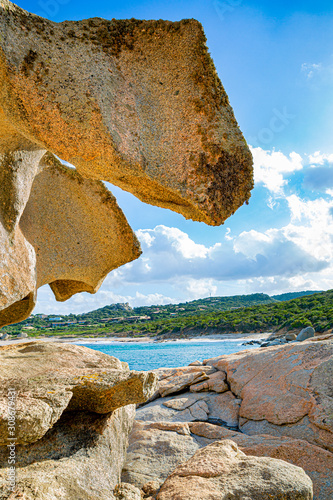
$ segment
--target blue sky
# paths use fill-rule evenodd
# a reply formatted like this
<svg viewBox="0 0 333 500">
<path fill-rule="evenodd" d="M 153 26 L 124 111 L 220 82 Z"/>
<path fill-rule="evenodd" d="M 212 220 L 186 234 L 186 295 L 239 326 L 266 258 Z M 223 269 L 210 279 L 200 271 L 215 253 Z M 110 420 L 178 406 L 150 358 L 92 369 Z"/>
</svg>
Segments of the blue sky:
<svg viewBox="0 0 333 500">
<path fill-rule="evenodd" d="M 139 260 L 111 273 L 96 295 L 81 294 L 62 304 L 55 302 L 49 289 L 44 287 L 39 292 L 39 300 L 35 312 L 62 313 L 87 311 L 113 302 L 129 301 L 133 305 L 183 301 L 205 296 L 251 293 L 259 291 L 271 294 L 295 290 L 332 288 L 333 268 L 333 146 L 333 3 L 328 1 L 294 1 L 222 0 L 116 1 L 40 0 L 36 2 L 21 0 L 19 6 L 57 22 L 67 19 L 79 20 L 87 17 L 165 19 L 196 18 L 202 22 L 207 36 L 209 48 L 241 129 L 253 150 L 255 162 L 255 185 L 249 206 L 242 206 L 223 226 L 215 228 L 186 220 L 180 215 L 141 203 L 131 195 L 110 186 L 126 216 L 141 241 L 144 253 Z"/>
</svg>

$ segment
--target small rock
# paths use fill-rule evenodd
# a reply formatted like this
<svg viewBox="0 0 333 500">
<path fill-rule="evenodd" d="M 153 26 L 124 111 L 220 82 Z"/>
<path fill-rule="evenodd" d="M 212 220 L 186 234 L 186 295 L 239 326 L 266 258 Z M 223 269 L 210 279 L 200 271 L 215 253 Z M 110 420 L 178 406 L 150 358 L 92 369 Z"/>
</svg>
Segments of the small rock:
<svg viewBox="0 0 333 500">
<path fill-rule="evenodd" d="M 161 486 L 162 482 L 163 481 L 153 480 L 152 480 L 143 485 L 142 490 L 144 492 L 145 496 L 150 495 L 148 496 L 153 496 L 157 493 Z"/>
<path fill-rule="evenodd" d="M 197 360 L 196 361 L 189 363 L 188 367 L 189 366 L 202 366 L 203 364 L 203 363 Z"/>
<path fill-rule="evenodd" d="M 226 374 L 222 372 L 217 372 L 209 376 L 207 380 L 190 386 L 190 392 L 196 392 L 213 391 L 219 393 L 228 392 L 229 388 L 226 382 Z"/>
<path fill-rule="evenodd" d="M 7 333 L 4 333 L 1 338 L 1 340 L 8 340 L 9 336 Z"/>
<path fill-rule="evenodd" d="M 132 485 L 133 484 L 125 483 L 120 483 L 122 484 L 116 486 L 114 493 L 116 500 L 140 500 L 142 499 L 141 492 L 137 487 Z"/>
<path fill-rule="evenodd" d="M 159 383 L 159 391 L 162 397 L 172 394 L 176 393 L 183 390 L 194 383 L 200 382 L 208 379 L 209 378 L 204 371 L 199 371 L 191 373 L 180 375 L 181 376 L 176 375 L 173 377 L 164 380 Z"/>
<path fill-rule="evenodd" d="M 285 339 L 288 341 L 295 341 L 297 337 L 296 334 L 292 333 L 288 333 L 287 335 L 286 333 Z"/>
<path fill-rule="evenodd" d="M 24 338 L 28 338 L 28 336 L 26 332 L 20 332 L 17 336 L 16 338 L 20 339 Z"/>
<path fill-rule="evenodd" d="M 268 346 L 270 347 L 271 346 L 281 345 L 281 343 L 282 343 L 280 339 L 276 339 L 274 340 L 270 342 L 269 342 Z"/>
<path fill-rule="evenodd" d="M 297 341 L 303 341 L 309 338 L 311 338 L 315 336 L 315 332 L 314 328 L 309 326 L 301 330 L 301 332 L 297 335 L 296 340 Z"/>
<path fill-rule="evenodd" d="M 179 396 L 173 399 L 170 399 L 164 402 L 163 401 L 163 406 L 174 409 L 175 410 L 181 411 L 191 406 L 198 401 L 198 397 L 195 395 L 189 394 L 187 393 L 182 396 Z"/>
</svg>

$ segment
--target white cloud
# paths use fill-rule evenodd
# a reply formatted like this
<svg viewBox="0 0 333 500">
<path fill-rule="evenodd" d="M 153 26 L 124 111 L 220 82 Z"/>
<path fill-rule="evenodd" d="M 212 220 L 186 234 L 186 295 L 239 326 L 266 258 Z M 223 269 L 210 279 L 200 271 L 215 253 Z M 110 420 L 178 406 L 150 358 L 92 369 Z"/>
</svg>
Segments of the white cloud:
<svg viewBox="0 0 333 500">
<path fill-rule="evenodd" d="M 255 183 L 262 183 L 270 191 L 276 195 L 281 195 L 283 186 L 288 182 L 284 178 L 284 174 L 289 174 L 295 171 L 303 169 L 302 157 L 298 154 L 294 152 L 290 153 L 289 158 L 281 152 L 264 150 L 260 147 L 250 148 L 254 159 L 254 177 Z"/>
<path fill-rule="evenodd" d="M 308 79 L 312 79 L 315 75 L 321 72 L 323 68 L 322 63 L 303 63 L 301 67 L 302 72 L 305 73 Z"/>
<path fill-rule="evenodd" d="M 255 259 L 257 255 L 263 253 L 264 246 L 272 244 L 274 237 L 271 235 L 262 233 L 255 230 L 251 230 L 242 232 L 235 240 L 234 245 L 234 250 L 236 254 L 241 253 L 250 259 Z"/>
<path fill-rule="evenodd" d="M 311 155 L 308 156 L 308 157 L 310 164 L 315 164 L 311 166 L 322 165 L 327 162 L 332 163 L 333 163 L 333 154 L 324 154 L 319 151 L 317 151 Z"/>
<path fill-rule="evenodd" d="M 63 303 L 56 302 L 51 289 L 46 285 L 39 289 L 37 306 L 33 312 L 35 314 L 41 313 L 48 314 L 59 314 L 66 315 L 71 313 L 76 314 L 97 309 L 113 303 L 129 303 L 132 307 L 136 307 L 145 305 L 168 304 L 178 302 L 177 299 L 158 293 L 151 293 L 145 294 L 137 291 L 132 295 L 117 294 L 108 289 L 104 283 L 100 290 L 95 294 L 82 293 L 74 295 L 71 299 Z"/>
<path fill-rule="evenodd" d="M 39 293 L 37 312 L 58 313 L 81 312 L 95 309 L 114 302 L 128 302 L 133 306 L 148 304 L 164 304 L 213 295 L 226 295 L 262 292 L 273 294 L 308 289 L 316 290 L 332 288 L 333 269 L 333 189 L 329 186 L 328 163 L 333 163 L 333 154 L 316 152 L 303 158 L 295 152 L 285 155 L 281 152 L 252 148 L 256 185 L 261 184 L 269 190 L 266 201 L 261 200 L 262 206 L 257 207 L 259 217 L 242 220 L 242 230 L 233 222 L 236 218 L 230 217 L 226 230 L 214 228 L 219 241 L 208 245 L 203 232 L 194 239 L 178 228 L 160 224 L 153 228 L 141 229 L 136 232 L 142 246 L 143 254 L 139 259 L 111 272 L 96 295 L 80 294 L 62 304 L 55 302 L 49 289 L 43 287 Z M 302 168 L 304 171 L 285 189 L 288 176 Z M 301 187 L 301 175 L 304 179 Z M 317 194 L 320 187 L 321 195 Z"/>
<path fill-rule="evenodd" d="M 137 234 L 138 239 L 145 243 L 145 244 L 148 248 L 153 245 L 154 239 L 154 238 L 149 232 L 141 230 L 139 230 L 138 229 Z"/>
<path fill-rule="evenodd" d="M 194 299 L 207 297 L 211 295 L 215 296 L 217 291 L 217 287 L 214 283 L 212 279 L 189 279 L 187 282 L 186 289 L 190 297 Z"/>
<path fill-rule="evenodd" d="M 332 205 L 332 201 L 327 201 L 322 198 L 305 201 L 295 195 L 287 197 L 291 215 L 291 222 L 282 229 L 285 236 L 296 244 L 300 248 L 307 252 L 317 259 L 332 260 L 333 265 L 333 231 L 332 216 L 330 212 Z"/>
<path fill-rule="evenodd" d="M 270 276 L 279 275 L 292 276 L 305 271 L 310 272 L 321 269 L 327 264 L 321 259 L 317 259 L 305 250 L 298 246 L 280 230 L 270 230 L 263 232 L 252 230 L 244 232 L 232 239 L 210 246 L 198 245 L 184 232 L 163 226 L 156 226 L 155 229 L 143 230 L 154 236 L 152 246 L 146 247 L 143 238 L 142 243 L 144 259 L 140 259 L 127 266 L 117 270 L 117 279 L 130 284 L 171 282 L 181 288 L 193 289 L 192 280 L 213 280 L 219 282 L 262 276 Z M 199 250 L 189 252 L 188 248 Z M 211 288 L 212 282 L 206 281 L 209 285 Z M 186 247 L 182 244 L 186 240 Z"/>
<path fill-rule="evenodd" d="M 315 63 L 308 63 L 306 62 L 301 65 L 301 71 L 306 77 L 307 82 L 312 86 L 317 89 L 324 85 L 331 84 L 333 79 L 333 65 L 330 61 L 327 65 L 321 62 Z"/>
</svg>

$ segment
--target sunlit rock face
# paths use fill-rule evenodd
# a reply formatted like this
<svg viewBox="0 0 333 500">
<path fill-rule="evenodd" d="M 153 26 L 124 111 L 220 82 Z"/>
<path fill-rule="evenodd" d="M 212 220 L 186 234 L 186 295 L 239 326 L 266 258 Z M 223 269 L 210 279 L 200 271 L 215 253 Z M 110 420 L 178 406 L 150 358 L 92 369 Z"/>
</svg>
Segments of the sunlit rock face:
<svg viewBox="0 0 333 500">
<path fill-rule="evenodd" d="M 130 371 L 127 364 L 113 357 L 82 346 L 48 342 L 29 342 L 0 347 L 0 499 L 21 498 L 27 500 L 76 500 L 80 499 L 107 500 L 123 498 L 112 494 L 119 481 L 122 467 L 125 460 L 129 434 L 131 430 L 135 414 L 135 405 L 144 402 L 156 391 L 156 376 L 148 372 Z M 9 481 L 10 465 L 8 457 L 9 430 L 12 416 L 8 412 L 8 397 L 15 398 L 15 448 L 16 469 L 15 492 Z"/>
<path fill-rule="evenodd" d="M 55 23 L 29 13 L 5 0 L 0 0 L 0 247 L 2 267 L 0 271 L 0 325 L 23 320 L 33 309 L 37 286 L 49 282 L 58 300 L 65 300 L 81 290 L 94 293 L 109 271 L 140 256 L 139 244 L 112 196 L 98 181 L 108 181 L 132 193 L 145 202 L 176 211 L 187 218 L 218 226 L 249 198 L 252 187 L 252 157 L 238 126 L 207 49 L 203 28 L 196 20 L 170 21 L 106 20 L 97 18 L 76 22 Z M 76 166 L 76 172 L 68 171 L 55 161 L 53 154 Z M 89 263 L 82 250 L 85 245 L 91 254 Z M 70 243 L 70 227 L 75 227 L 74 238 Z"/>
</svg>

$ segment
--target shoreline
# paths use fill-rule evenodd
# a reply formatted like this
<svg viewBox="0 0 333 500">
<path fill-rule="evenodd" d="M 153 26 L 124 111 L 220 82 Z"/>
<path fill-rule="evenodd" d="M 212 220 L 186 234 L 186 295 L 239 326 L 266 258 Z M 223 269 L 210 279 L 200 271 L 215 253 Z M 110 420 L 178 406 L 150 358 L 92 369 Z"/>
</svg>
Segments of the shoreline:
<svg viewBox="0 0 333 500">
<path fill-rule="evenodd" d="M 174 338 L 157 340 L 157 337 L 142 337 L 138 338 L 128 337 L 93 337 L 89 338 L 77 337 L 71 337 L 65 338 L 60 336 L 40 337 L 31 337 L 15 339 L 0 340 L 0 347 L 7 345 L 24 343 L 37 341 L 42 342 L 53 342 L 81 344 L 96 344 L 129 343 L 153 343 L 160 344 L 158 343 L 193 342 L 197 341 L 202 342 L 210 342 L 222 340 L 239 341 L 244 340 L 248 341 L 253 340 L 265 339 L 271 336 L 273 332 L 265 332 L 261 333 L 247 333 L 241 334 L 237 333 L 223 334 L 216 334 L 196 336 L 185 338 Z"/>
</svg>

